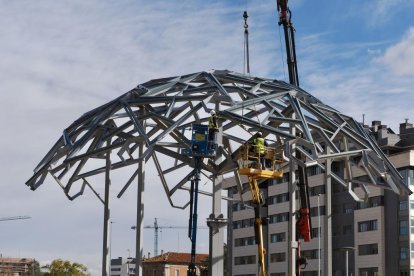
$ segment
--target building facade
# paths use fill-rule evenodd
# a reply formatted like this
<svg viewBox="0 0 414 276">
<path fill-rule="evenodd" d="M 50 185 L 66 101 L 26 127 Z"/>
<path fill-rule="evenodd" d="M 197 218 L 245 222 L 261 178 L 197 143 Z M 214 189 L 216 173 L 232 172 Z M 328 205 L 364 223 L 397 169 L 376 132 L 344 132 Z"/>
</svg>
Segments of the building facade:
<svg viewBox="0 0 414 276">
<path fill-rule="evenodd" d="M 28 258 L 6 258 L 0 257 L 0 275 L 7 276 L 30 276 L 34 275 L 34 263 L 35 263 L 34 259 Z"/>
<path fill-rule="evenodd" d="M 186 276 L 191 257 L 191 253 L 166 252 L 154 257 L 144 259 L 142 263 L 143 271 L 143 276 Z M 208 254 L 196 254 L 196 263 L 197 275 L 202 275 L 202 266 L 207 264 Z"/>
<path fill-rule="evenodd" d="M 110 276 L 131 276 L 135 275 L 135 258 L 126 258 L 120 257 L 116 259 L 111 259 Z"/>
<path fill-rule="evenodd" d="M 324 236 L 326 215 L 324 172 L 317 166 L 307 167 L 312 225 L 312 240 L 306 243 L 301 242 L 301 254 L 307 258 L 308 265 L 302 269 L 302 276 L 318 276 L 318 269 L 324 275 L 344 276 L 348 268 L 349 275 L 372 276 L 385 276 L 389 275 L 414 276 L 414 196 L 399 196 L 391 191 L 369 186 L 368 191 L 357 183 L 353 183 L 353 190 L 361 198 L 365 198 L 364 202 L 356 202 L 342 185 L 332 180 L 332 238 L 332 252 L 324 252 L 325 242 Z M 264 228 L 268 272 L 270 276 L 288 276 L 288 234 L 290 193 L 288 189 L 289 175 L 287 171 L 282 178 L 262 183 L 262 191 L 267 199 L 267 206 L 263 212 L 268 218 L 268 224 Z M 228 205 L 229 229 L 228 242 L 231 259 L 231 276 L 250 276 L 257 275 L 258 267 L 257 247 L 254 234 L 254 210 L 236 201 Z M 400 133 L 396 134 L 378 121 L 374 121 L 370 129 L 377 142 L 404 178 L 406 183 L 414 190 L 414 126 L 407 122 L 400 124 Z M 344 175 L 342 162 L 333 162 L 331 169 L 339 176 Z M 329 274 L 324 269 L 324 261 L 326 254 L 332 255 L 332 270 Z M 229 196 L 237 197 L 238 192 L 236 187 L 230 187 Z M 245 184 L 243 198 L 248 202 L 250 198 L 248 189 Z M 365 177 L 363 172 L 356 172 L 361 179 Z"/>
</svg>

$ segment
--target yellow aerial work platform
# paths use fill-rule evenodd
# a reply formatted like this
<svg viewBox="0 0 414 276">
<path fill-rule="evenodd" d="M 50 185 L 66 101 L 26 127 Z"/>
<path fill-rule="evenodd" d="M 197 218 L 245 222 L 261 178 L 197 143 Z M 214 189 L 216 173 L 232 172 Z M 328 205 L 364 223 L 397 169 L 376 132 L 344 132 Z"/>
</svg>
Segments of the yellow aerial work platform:
<svg viewBox="0 0 414 276">
<path fill-rule="evenodd" d="M 281 165 L 283 162 L 283 150 L 280 148 L 265 146 L 264 148 L 265 150 L 263 155 L 256 153 L 256 146 L 248 143 L 247 143 L 241 147 L 241 157 L 239 160 L 239 174 L 244 175 L 258 179 L 270 179 L 279 178 L 283 177 L 283 170 L 281 169 Z"/>
<path fill-rule="evenodd" d="M 283 152 L 281 148 L 270 147 L 266 146 L 264 148 L 264 154 L 260 155 L 260 151 L 256 150 L 256 146 L 249 143 L 247 143 L 240 148 L 241 156 L 238 161 L 239 165 L 239 174 L 248 176 L 249 182 L 249 189 L 252 195 L 252 201 L 255 211 L 255 231 L 256 241 L 258 245 L 258 255 L 259 259 L 260 275 L 263 276 L 267 275 L 265 265 L 265 255 L 266 253 L 263 244 L 263 233 L 262 231 L 263 219 L 260 215 L 260 207 L 264 205 L 264 199 L 261 195 L 257 179 L 268 179 L 283 178 L 283 171 L 280 166 L 283 162 Z"/>
</svg>

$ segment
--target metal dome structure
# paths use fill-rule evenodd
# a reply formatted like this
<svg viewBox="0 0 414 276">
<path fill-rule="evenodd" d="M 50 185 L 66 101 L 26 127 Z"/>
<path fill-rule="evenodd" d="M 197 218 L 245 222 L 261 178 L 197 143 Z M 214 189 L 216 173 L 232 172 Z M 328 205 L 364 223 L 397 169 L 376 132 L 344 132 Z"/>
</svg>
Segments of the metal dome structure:
<svg viewBox="0 0 414 276">
<path fill-rule="evenodd" d="M 219 220 L 220 184 L 224 175 L 232 173 L 239 184 L 237 157 L 239 147 L 255 133 L 260 130 L 267 139 L 284 148 L 285 166 L 305 166 L 316 165 L 322 168 L 327 178 L 332 179 L 346 187 L 355 199 L 359 200 L 352 190 L 352 183 L 359 183 L 369 193 L 368 184 L 390 189 L 399 194 L 411 192 L 403 182 L 402 178 L 361 124 L 350 117 L 325 104 L 304 90 L 281 81 L 245 75 L 225 70 L 215 70 L 179 76 L 152 80 L 142 84 L 113 100 L 84 114 L 63 131 L 62 135 L 34 170 L 34 174 L 25 184 L 36 191 L 49 173 L 62 188 L 66 196 L 72 200 L 81 195 L 87 186 L 96 193 L 88 179 L 94 175 L 106 174 L 106 186 L 109 186 L 110 171 L 129 166 L 137 166 L 118 196 L 122 195 L 137 177 L 140 186 L 144 181 L 144 166 L 151 158 L 169 201 L 173 207 L 184 208 L 189 204 L 174 201 L 176 191 L 186 189 L 185 185 L 194 172 L 194 166 L 191 157 L 181 154 L 182 149 L 190 146 L 191 123 L 206 124 L 211 110 L 215 110 L 219 119 L 218 152 L 216 158 L 205 159 L 202 165 L 202 173 L 213 181 L 213 195 L 213 219 Z M 342 161 L 345 167 L 343 178 L 331 171 L 328 164 L 336 160 Z M 293 153 L 298 150 L 306 160 L 299 160 Z M 367 178 L 356 177 L 361 170 Z M 103 203 L 110 199 L 105 195 Z M 141 244 L 138 239 L 137 235 L 137 248 Z M 140 205 L 143 199 L 137 198 Z"/>
</svg>

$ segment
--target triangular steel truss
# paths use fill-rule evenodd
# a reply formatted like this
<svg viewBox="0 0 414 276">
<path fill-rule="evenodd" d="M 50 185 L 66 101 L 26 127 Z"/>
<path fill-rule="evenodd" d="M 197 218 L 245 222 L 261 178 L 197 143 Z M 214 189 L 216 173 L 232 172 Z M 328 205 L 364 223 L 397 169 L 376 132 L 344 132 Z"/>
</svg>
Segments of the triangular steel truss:
<svg viewBox="0 0 414 276">
<path fill-rule="evenodd" d="M 202 166 L 202 173 L 208 177 L 237 171 L 237 153 L 239 146 L 250 138 L 256 131 L 261 130 L 267 139 L 285 148 L 286 162 L 296 162 L 299 166 L 315 164 L 324 169 L 324 159 L 341 160 L 345 166 L 343 178 L 331 171 L 332 178 L 348 188 L 352 195 L 352 182 L 356 182 L 366 188 L 366 183 L 393 190 L 397 193 L 411 193 L 396 170 L 361 124 L 317 99 L 305 91 L 281 81 L 249 76 L 233 72 L 215 70 L 175 77 L 152 80 L 142 84 L 112 101 L 86 113 L 64 130 L 60 138 L 35 169 L 33 177 L 25 183 L 34 190 L 44 182 L 46 176 L 49 172 L 63 189 L 68 198 L 72 200 L 83 193 L 84 188 L 88 186 L 97 194 L 89 183 L 87 178 L 106 172 L 106 167 L 95 160 L 105 158 L 106 154 L 112 152 L 110 170 L 136 165 L 139 161 L 152 159 L 171 205 L 180 208 L 185 208 L 187 204 L 178 204 L 172 201 L 172 196 L 178 189 L 185 189 L 184 185 L 193 174 L 192 159 L 180 153 L 182 149 L 190 146 L 190 128 L 192 123 L 207 124 L 209 111 L 213 109 L 217 111 L 221 127 L 222 143 L 219 147 L 217 160 L 206 160 Z M 294 157 L 292 145 L 306 156 L 306 164 Z M 139 172 L 134 172 L 118 195 L 120 198 Z M 357 168 L 362 169 L 367 176 L 362 180 L 353 176 Z M 80 191 L 72 192 L 73 184 L 78 181 L 82 183 Z M 144 143 L 145 151 L 140 157 L 137 153 L 140 143 Z M 292 128 L 298 135 L 292 136 Z"/>
</svg>

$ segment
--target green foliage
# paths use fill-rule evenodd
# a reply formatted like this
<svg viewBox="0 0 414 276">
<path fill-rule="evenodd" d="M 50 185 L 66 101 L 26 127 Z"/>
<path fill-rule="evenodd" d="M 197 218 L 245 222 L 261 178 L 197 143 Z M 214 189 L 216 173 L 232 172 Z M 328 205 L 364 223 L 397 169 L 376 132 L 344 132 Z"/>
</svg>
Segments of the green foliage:
<svg viewBox="0 0 414 276">
<path fill-rule="evenodd" d="M 89 275 L 87 268 L 85 265 L 74 262 L 73 263 L 69 261 L 60 259 L 55 259 L 57 260 L 53 260 L 51 264 L 43 267 L 41 268 L 44 268 L 49 271 L 44 273 L 43 272 L 43 276 L 85 276 Z"/>
<path fill-rule="evenodd" d="M 38 261 L 34 260 L 34 276 L 43 276 L 43 274 L 40 269 L 40 265 Z"/>
</svg>

